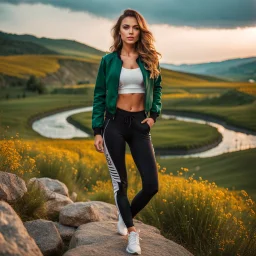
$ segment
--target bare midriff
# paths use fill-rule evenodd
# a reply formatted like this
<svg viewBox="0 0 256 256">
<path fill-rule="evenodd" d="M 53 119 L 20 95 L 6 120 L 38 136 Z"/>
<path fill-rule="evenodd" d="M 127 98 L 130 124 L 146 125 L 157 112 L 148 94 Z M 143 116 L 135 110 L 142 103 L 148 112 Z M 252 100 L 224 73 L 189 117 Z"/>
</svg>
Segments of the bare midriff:
<svg viewBox="0 0 256 256">
<path fill-rule="evenodd" d="M 130 93 L 126 94 L 119 94 L 118 96 L 117 103 L 117 107 L 124 110 L 132 112 L 135 112 L 144 110 L 144 93 Z"/>
</svg>

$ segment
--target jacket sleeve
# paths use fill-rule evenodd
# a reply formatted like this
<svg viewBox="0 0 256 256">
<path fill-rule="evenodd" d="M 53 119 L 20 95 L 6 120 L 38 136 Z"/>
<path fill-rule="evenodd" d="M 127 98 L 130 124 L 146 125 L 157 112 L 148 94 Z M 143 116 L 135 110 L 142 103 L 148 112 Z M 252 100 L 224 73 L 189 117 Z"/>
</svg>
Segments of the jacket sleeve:
<svg viewBox="0 0 256 256">
<path fill-rule="evenodd" d="M 101 134 L 102 129 L 104 121 L 104 116 L 106 101 L 105 103 L 106 97 L 106 86 L 105 71 L 105 66 L 104 57 L 102 57 L 98 70 L 94 91 L 93 107 L 92 114 L 92 128 L 94 132 L 94 136 L 97 134 Z"/>
<path fill-rule="evenodd" d="M 152 106 L 150 110 L 150 117 L 153 118 L 156 123 L 156 118 L 160 115 L 162 107 L 161 97 L 162 95 L 162 90 L 161 81 L 162 83 L 161 69 L 158 61 L 158 69 L 160 72 L 159 76 L 158 77 L 154 79 L 153 97 L 153 99 Z"/>
</svg>

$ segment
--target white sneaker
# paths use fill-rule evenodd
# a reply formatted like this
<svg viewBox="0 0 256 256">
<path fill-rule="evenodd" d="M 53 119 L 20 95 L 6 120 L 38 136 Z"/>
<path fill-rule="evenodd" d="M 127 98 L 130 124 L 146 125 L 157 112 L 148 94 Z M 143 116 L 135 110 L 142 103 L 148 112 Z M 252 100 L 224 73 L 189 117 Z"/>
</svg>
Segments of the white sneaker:
<svg viewBox="0 0 256 256">
<path fill-rule="evenodd" d="M 141 254 L 140 239 L 142 240 L 143 239 L 139 237 L 139 234 L 140 230 L 138 230 L 140 229 L 136 230 L 136 232 L 132 231 L 129 233 L 128 234 L 128 244 L 126 250 L 129 253 L 137 255 Z"/>
<path fill-rule="evenodd" d="M 128 231 L 128 230 L 122 218 L 120 212 L 118 215 L 117 229 L 119 234 L 124 235 L 124 236 L 127 235 Z"/>
</svg>

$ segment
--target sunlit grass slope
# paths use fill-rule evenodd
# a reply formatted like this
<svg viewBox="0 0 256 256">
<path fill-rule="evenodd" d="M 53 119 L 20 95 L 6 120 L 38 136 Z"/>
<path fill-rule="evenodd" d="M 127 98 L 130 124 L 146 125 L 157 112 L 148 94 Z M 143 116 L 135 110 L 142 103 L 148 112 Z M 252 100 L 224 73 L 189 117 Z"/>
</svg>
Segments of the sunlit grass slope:
<svg viewBox="0 0 256 256">
<path fill-rule="evenodd" d="M 38 77 L 44 77 L 49 73 L 53 73 L 57 71 L 60 67 L 59 60 L 72 60 L 88 62 L 94 64 L 99 63 L 100 57 L 74 57 L 54 55 L 16 55 L 14 56 L 0 56 L 0 72 L 3 74 L 16 77 L 22 78 L 26 78 L 30 75 L 34 75 Z"/>
</svg>

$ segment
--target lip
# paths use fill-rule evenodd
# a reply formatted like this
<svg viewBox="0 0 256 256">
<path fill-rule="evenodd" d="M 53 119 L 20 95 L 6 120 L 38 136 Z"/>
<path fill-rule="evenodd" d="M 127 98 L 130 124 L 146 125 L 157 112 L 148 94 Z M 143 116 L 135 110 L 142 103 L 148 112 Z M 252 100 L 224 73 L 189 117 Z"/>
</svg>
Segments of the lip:
<svg viewBox="0 0 256 256">
<path fill-rule="evenodd" d="M 134 37 L 126 37 L 129 39 L 134 39 Z"/>
</svg>

